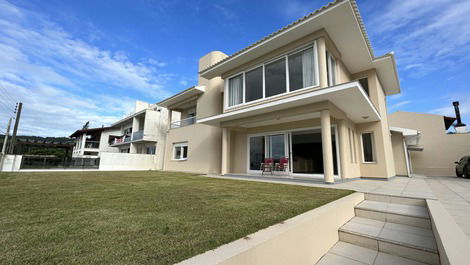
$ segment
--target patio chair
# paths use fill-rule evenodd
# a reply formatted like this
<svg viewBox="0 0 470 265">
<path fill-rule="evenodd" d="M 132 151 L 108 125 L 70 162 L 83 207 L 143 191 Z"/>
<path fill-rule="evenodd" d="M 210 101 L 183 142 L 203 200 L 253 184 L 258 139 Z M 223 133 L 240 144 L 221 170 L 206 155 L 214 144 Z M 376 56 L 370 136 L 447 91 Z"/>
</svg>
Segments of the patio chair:
<svg viewBox="0 0 470 265">
<path fill-rule="evenodd" d="M 261 167 L 260 169 L 262 173 L 263 176 L 265 172 L 270 172 L 272 176 L 273 175 L 273 171 L 274 167 L 273 160 L 272 158 L 265 158 L 263 163 L 261 163 Z"/>
<path fill-rule="evenodd" d="M 288 170 L 288 164 L 289 159 L 287 157 L 283 157 L 282 159 L 281 157 L 279 163 L 276 163 L 275 166 L 274 170 L 277 171 L 281 171 L 283 172 Z"/>
</svg>

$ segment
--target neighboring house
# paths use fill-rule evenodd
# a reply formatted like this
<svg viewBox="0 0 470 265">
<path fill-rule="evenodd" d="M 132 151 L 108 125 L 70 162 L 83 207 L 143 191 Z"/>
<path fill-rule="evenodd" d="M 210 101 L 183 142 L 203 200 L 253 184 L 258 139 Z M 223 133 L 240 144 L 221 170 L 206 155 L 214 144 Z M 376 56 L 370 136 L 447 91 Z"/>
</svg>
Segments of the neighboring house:
<svg viewBox="0 0 470 265">
<path fill-rule="evenodd" d="M 70 137 L 75 139 L 75 145 L 72 154 L 72 158 L 98 158 L 101 152 L 110 152 L 117 151 L 117 149 L 113 150 L 113 149 L 109 147 L 108 140 L 109 134 L 113 132 L 111 127 L 102 127 L 98 128 L 88 128 L 75 131 Z"/>
<path fill-rule="evenodd" d="M 108 136 L 107 141 L 109 148 L 113 148 L 119 153 L 139 154 L 152 155 L 156 156 L 155 162 L 156 164 L 155 169 L 162 169 L 163 165 L 163 157 L 165 145 L 166 132 L 168 127 L 167 113 L 166 109 L 156 105 L 143 102 L 137 100 L 134 112 L 111 125 L 105 132 Z M 145 165 L 143 169 L 149 169 Z M 128 158 L 133 157 L 128 155 Z"/>
<path fill-rule="evenodd" d="M 421 136 L 418 145 L 410 150 L 410 159 L 413 173 L 424 174 L 428 176 L 455 176 L 455 166 L 454 162 L 459 160 L 462 156 L 470 155 L 470 133 L 449 133 L 447 132 L 456 118 L 453 118 L 439 115 L 409 112 L 398 111 L 389 115 L 390 126 L 412 128 L 418 130 Z"/>
<path fill-rule="evenodd" d="M 259 174 L 261 165 L 265 158 L 273 158 L 276 163 L 282 158 L 290 160 L 286 175 L 305 177 L 322 176 L 325 182 L 332 183 L 336 179 L 364 177 L 371 178 L 389 178 L 396 175 L 394 157 L 386 107 L 386 96 L 400 93 L 400 86 L 394 57 L 392 53 L 377 57 L 373 52 L 355 1 L 337 1 L 310 14 L 230 56 L 218 51 L 210 52 L 199 60 L 199 84 L 157 104 L 170 110 L 169 121 L 174 113 L 180 113 L 181 121 L 172 123 L 167 134 L 164 170 L 170 170 L 224 174 Z"/>
<path fill-rule="evenodd" d="M 168 128 L 167 109 L 156 105 L 138 101 L 136 101 L 134 111 L 115 123 L 108 127 L 97 128 L 78 130 L 70 136 L 76 139 L 76 143 L 73 153 L 73 157 L 78 158 L 99 158 L 99 170 L 157 170 L 163 168 L 163 163 L 166 133 Z"/>
</svg>

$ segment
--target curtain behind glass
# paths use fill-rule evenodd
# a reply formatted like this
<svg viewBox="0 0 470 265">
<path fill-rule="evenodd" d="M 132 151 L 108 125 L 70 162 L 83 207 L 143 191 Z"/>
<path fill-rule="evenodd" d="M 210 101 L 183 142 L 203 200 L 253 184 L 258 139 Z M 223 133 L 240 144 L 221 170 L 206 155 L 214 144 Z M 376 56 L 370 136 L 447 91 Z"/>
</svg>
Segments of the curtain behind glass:
<svg viewBox="0 0 470 265">
<path fill-rule="evenodd" d="M 228 94 L 229 102 L 228 106 L 232 106 L 243 103 L 242 102 L 243 94 L 243 75 L 240 75 L 233 78 L 229 79 L 229 85 Z"/>
<path fill-rule="evenodd" d="M 314 54 L 313 49 L 309 49 L 305 51 L 304 51 L 302 55 L 302 63 L 303 83 L 303 88 L 313 86 L 315 82 L 314 77 L 315 79 L 314 70 Z"/>
</svg>

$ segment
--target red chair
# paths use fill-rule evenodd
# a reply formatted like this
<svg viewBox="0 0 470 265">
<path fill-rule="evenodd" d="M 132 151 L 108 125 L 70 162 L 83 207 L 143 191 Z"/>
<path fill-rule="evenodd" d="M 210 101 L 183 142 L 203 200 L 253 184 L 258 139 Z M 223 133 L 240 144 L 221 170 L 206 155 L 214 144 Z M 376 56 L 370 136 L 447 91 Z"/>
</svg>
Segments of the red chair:
<svg viewBox="0 0 470 265">
<path fill-rule="evenodd" d="M 262 175 L 264 175 L 265 172 L 270 172 L 272 176 L 273 174 L 274 164 L 274 160 L 271 158 L 265 158 L 263 163 L 261 163 L 261 167 L 260 170 L 262 171 Z"/>
<path fill-rule="evenodd" d="M 283 172 L 288 170 L 288 166 L 289 160 L 287 157 L 282 157 L 284 158 L 281 158 L 279 163 L 276 163 L 275 167 L 275 171 L 283 171 Z"/>
</svg>

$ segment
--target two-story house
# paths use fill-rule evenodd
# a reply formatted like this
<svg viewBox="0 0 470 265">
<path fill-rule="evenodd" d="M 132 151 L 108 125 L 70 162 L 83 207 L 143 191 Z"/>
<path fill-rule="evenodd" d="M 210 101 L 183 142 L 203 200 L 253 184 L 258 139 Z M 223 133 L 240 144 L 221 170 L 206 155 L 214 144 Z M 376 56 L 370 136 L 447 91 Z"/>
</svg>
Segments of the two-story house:
<svg viewBox="0 0 470 265">
<path fill-rule="evenodd" d="M 87 128 L 75 131 L 70 137 L 75 139 L 75 146 L 73 147 L 72 158 L 98 158 L 102 152 L 117 152 L 117 149 L 110 147 L 108 143 L 108 139 L 110 135 L 117 132 L 117 130 L 110 127 L 101 127 L 97 128 Z"/>
<path fill-rule="evenodd" d="M 180 112 L 182 120 L 171 125 L 167 134 L 164 170 L 172 170 L 222 174 L 261 174 L 261 164 L 269 158 L 275 162 L 288 161 L 288 168 L 282 173 L 294 177 L 322 177 L 326 183 L 332 183 L 337 179 L 362 177 L 386 179 L 396 175 L 386 105 L 386 96 L 400 93 L 400 86 L 393 52 L 375 57 L 355 1 L 343 0 L 332 3 L 275 32 L 230 56 L 218 51 L 210 52 L 199 60 L 199 84 L 156 104 L 170 109 L 169 120 L 173 112 Z"/>
</svg>

